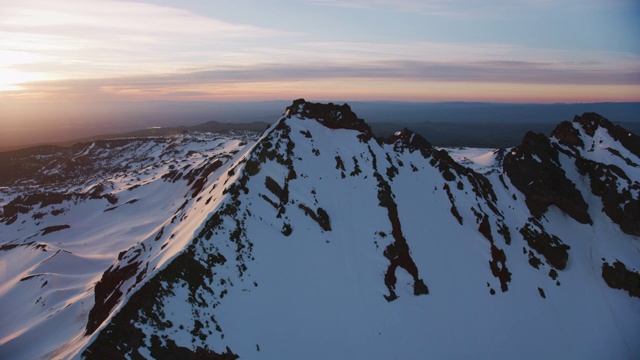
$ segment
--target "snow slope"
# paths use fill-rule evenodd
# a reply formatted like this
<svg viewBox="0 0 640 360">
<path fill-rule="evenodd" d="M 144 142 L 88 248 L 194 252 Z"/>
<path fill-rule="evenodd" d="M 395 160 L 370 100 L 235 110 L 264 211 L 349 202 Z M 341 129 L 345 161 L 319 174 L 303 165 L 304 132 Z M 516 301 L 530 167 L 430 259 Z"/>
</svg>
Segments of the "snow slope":
<svg viewBox="0 0 640 360">
<path fill-rule="evenodd" d="M 94 304 L 94 285 L 118 257 L 120 252 L 154 238 L 181 206 L 187 210 L 195 207 L 192 188 L 186 179 L 174 182 L 162 177 L 174 169 L 199 169 L 220 160 L 221 168 L 210 177 L 216 178 L 224 171 L 225 165 L 248 142 L 255 138 L 249 134 L 226 135 L 195 134 L 155 139 L 120 139 L 80 145 L 70 150 L 61 150 L 52 155 L 46 155 L 47 165 L 29 178 L 17 179 L 11 186 L 2 188 L 5 208 L 3 222 L 0 226 L 0 302 L 0 358 L 59 358 L 75 351 L 87 340 L 84 336 L 88 315 Z M 168 245 L 159 255 L 164 262 L 179 249 Z"/>
</svg>

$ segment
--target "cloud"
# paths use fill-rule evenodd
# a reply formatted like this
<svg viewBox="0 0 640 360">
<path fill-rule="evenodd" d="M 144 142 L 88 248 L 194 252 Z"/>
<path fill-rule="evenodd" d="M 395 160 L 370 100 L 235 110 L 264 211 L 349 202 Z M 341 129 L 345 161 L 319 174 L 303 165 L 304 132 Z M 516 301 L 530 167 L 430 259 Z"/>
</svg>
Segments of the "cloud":
<svg viewBox="0 0 640 360">
<path fill-rule="evenodd" d="M 428 36 L 400 36 L 391 34 L 381 39 L 368 37 L 324 35 L 325 28 L 307 27 L 310 33 L 292 32 L 293 27 L 283 25 L 277 30 L 215 19 L 186 10 L 146 3 L 110 0 L 0 1 L 0 75 L 0 90 L 3 95 L 19 97 L 53 95 L 136 95 L 145 94 L 194 98 L 209 96 L 222 88 L 230 89 L 236 84 L 256 84 L 255 94 L 269 85 L 272 93 L 289 84 L 305 81 L 333 81 L 340 83 L 376 81 L 389 84 L 393 82 L 417 83 L 449 82 L 454 83 L 608 85 L 640 85 L 640 55 L 632 53 L 620 53 L 581 49 L 542 49 L 513 44 L 482 42 L 482 36 L 475 42 L 432 42 Z M 363 9 L 380 9 L 394 12 L 443 13 L 463 10 L 473 13 L 478 6 L 487 9 L 503 6 L 545 6 L 557 4 L 556 0 L 526 1 L 497 0 L 479 4 L 470 0 L 438 1 L 398 0 L 308 0 L 306 4 Z M 590 4 L 605 0 L 585 0 Z M 275 25 L 275 21 L 259 21 Z M 215 3 L 208 10 L 222 5 Z"/>
<path fill-rule="evenodd" d="M 254 46 L 269 38 L 292 36 L 292 33 L 250 25 L 227 22 L 196 14 L 186 10 L 144 3 L 123 1 L 67 0 L 45 1 L 26 0 L 17 2 L 0 1 L 0 53 L 11 53 L 13 58 L 0 57 L 0 67 L 33 65 L 30 71 L 43 74 L 42 78 L 76 78 L 118 76 L 145 73 L 162 73 L 200 64 L 210 63 L 215 59 L 220 63 L 235 61 L 232 55 L 234 49 Z"/>
<path fill-rule="evenodd" d="M 143 34 L 169 35 L 171 37 L 180 36 L 185 34 L 206 36 L 212 33 L 217 37 L 232 38 L 272 36 L 278 32 L 250 25 L 229 23 L 203 16 L 181 9 L 137 2 L 110 0 L 97 1 L 93 0 L 64 0 L 48 1 L 27 0 L 23 1 L 2 4 L 0 8 L 3 12 L 3 16 L 0 21 L 0 25 L 18 30 L 41 29 L 48 29 L 71 36 L 71 30 L 83 29 L 88 30 L 93 34 L 98 31 L 102 33 L 107 29 L 111 33 L 126 32 L 134 38 Z M 161 36 L 154 36 L 154 41 L 162 41 Z"/>
<path fill-rule="evenodd" d="M 506 8 L 523 8 L 558 2 L 551 0 L 522 0 L 518 1 L 510 0 L 492 0 L 488 1 L 462 0 L 432 0 L 428 1 L 418 0 L 307 0 L 309 3 L 317 5 L 352 9 L 367 10 L 379 10 L 427 15 L 454 17 L 480 17 L 495 16 Z"/>
<path fill-rule="evenodd" d="M 173 91 L 164 94 L 165 96 L 174 97 L 195 97 L 211 95 L 211 93 L 203 91 Z"/>
<path fill-rule="evenodd" d="M 209 94 L 206 90 L 207 86 L 220 86 L 247 83 L 282 83 L 313 80 L 365 81 L 441 82 L 568 85 L 640 85 L 640 67 L 621 70 L 591 70 L 587 69 L 569 70 L 552 63 L 509 61 L 461 62 L 461 63 L 417 61 L 379 61 L 348 64 L 305 63 L 295 64 L 266 64 L 255 66 L 245 66 L 203 70 L 184 73 L 171 73 L 159 75 L 145 75 L 113 78 L 33 82 L 20 84 L 25 88 L 12 94 L 45 93 L 89 94 L 106 93 L 161 93 L 165 95 L 193 96 Z"/>
<path fill-rule="evenodd" d="M 461 14 L 467 15 L 474 12 L 479 16 L 484 15 L 489 11 L 502 10 L 506 8 L 535 8 L 557 6 L 597 6 L 601 7 L 624 6 L 633 6 L 635 0 L 487 0 L 480 2 L 473 0 L 432 0 L 428 1 L 420 0 L 305 0 L 309 3 L 317 5 L 359 9 L 368 9 L 379 8 L 392 9 L 399 11 L 437 15 L 450 14 L 448 15 Z"/>
</svg>

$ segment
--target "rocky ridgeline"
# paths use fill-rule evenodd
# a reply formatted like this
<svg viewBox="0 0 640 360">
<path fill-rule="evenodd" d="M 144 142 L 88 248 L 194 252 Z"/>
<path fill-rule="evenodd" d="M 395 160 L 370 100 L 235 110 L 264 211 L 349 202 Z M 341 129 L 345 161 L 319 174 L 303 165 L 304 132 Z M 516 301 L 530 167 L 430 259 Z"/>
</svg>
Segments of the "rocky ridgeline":
<svg viewBox="0 0 640 360">
<path fill-rule="evenodd" d="M 564 171 L 560 157 L 562 153 L 574 160 L 580 173 L 590 176 L 594 194 L 602 198 L 606 214 L 626 232 L 637 235 L 634 225 L 640 223 L 634 201 L 626 192 L 618 193 L 615 181 L 628 180 L 630 192 L 638 186 L 638 181 L 625 176 L 621 169 L 596 163 L 580 156 L 588 139 L 598 127 L 612 128 L 606 120 L 586 114 L 573 121 L 586 130 L 583 135 L 572 124 L 560 123 L 552 138 L 534 133 L 526 134 L 521 145 L 507 151 L 495 152 L 507 178 L 500 175 L 500 185 L 508 189 L 512 186 L 523 195 L 531 218 L 518 229 L 509 228 L 504 211 L 498 207 L 498 197 L 491 179 L 455 162 L 446 151 L 434 148 L 427 140 L 407 129 L 399 131 L 387 140 L 376 139 L 367 124 L 353 113 L 348 105 L 317 104 L 298 99 L 286 111 L 283 118 L 263 136 L 249 154 L 228 172 L 224 192 L 226 196 L 185 251 L 143 285 L 113 318 L 109 315 L 114 303 L 107 295 L 121 293 L 118 286 L 128 279 L 145 275 L 134 248 L 121 255 L 122 260 L 131 259 L 107 271 L 96 287 L 96 305 L 91 313 L 87 334 L 93 333 L 106 320 L 106 327 L 84 353 L 88 358 L 117 349 L 133 356 L 139 355 L 138 348 L 150 343 L 150 354 L 180 354 L 191 357 L 201 355 L 218 359 L 232 359 L 238 357 L 228 346 L 225 352 L 217 353 L 208 347 L 209 338 L 219 336 L 224 339 L 225 330 L 216 322 L 216 307 L 233 287 L 229 284 L 249 282 L 252 277 L 253 241 L 248 235 L 249 218 L 268 219 L 286 237 L 296 237 L 296 224 L 292 212 L 299 211 L 318 225 L 318 231 L 332 233 L 335 216 L 323 207 L 314 190 L 306 196 L 316 200 L 311 204 L 291 191 L 307 177 L 297 165 L 298 148 L 311 146 L 313 157 L 331 149 L 315 147 L 314 134 L 308 130 L 301 130 L 302 140 L 293 141 L 291 123 L 298 121 L 316 121 L 330 129 L 354 130 L 364 152 L 347 160 L 336 154 L 334 168 L 340 178 L 370 178 L 376 181 L 378 205 L 386 211 L 391 229 L 389 243 L 379 254 L 388 260 L 388 266 L 382 280 L 389 291 L 385 298 L 389 303 L 397 299 L 397 271 L 400 267 L 412 276 L 414 295 L 429 295 L 429 289 L 416 264 L 423 260 L 414 258 L 405 234 L 394 191 L 394 178 L 402 171 L 421 172 L 416 163 L 403 163 L 404 154 L 418 152 L 426 165 L 437 170 L 442 178 L 438 191 L 444 191 L 451 204 L 450 213 L 461 226 L 473 226 L 486 240 L 491 258 L 487 264 L 492 274 L 499 282 L 501 291 L 506 292 L 512 279 L 505 248 L 521 240 L 529 253 L 529 264 L 536 269 L 548 268 L 550 277 L 560 286 L 558 271 L 566 269 L 571 249 L 562 239 L 545 229 L 544 215 L 554 205 L 581 224 L 591 224 L 593 220 L 583 195 Z M 155 314 L 162 314 L 163 305 L 181 288 L 188 289 L 189 306 L 197 317 L 178 327 L 194 335 L 194 350 L 176 345 L 170 335 L 178 325 L 165 322 Z M 627 290 L 633 297 L 638 294 L 637 273 L 617 261 L 613 267 L 603 262 L 603 277 L 611 287 Z M 636 136 L 614 127 L 612 138 L 616 139 L 627 133 L 624 144 L 634 150 Z M 272 212 L 254 213 L 254 201 L 266 201 Z M 604 172 L 616 180 L 597 184 L 596 177 Z M 224 242 L 230 242 L 235 250 L 230 253 L 222 250 Z M 166 175 L 172 181 L 181 177 L 178 171 Z M 222 279 L 217 272 L 234 274 Z M 546 298 L 543 288 L 537 287 L 541 297 Z M 140 329 L 150 327 L 154 330 L 147 334 Z M 204 331 L 216 327 L 217 334 Z M 205 186 L 198 186 L 198 191 L 207 191 Z M 200 323 L 200 318 L 206 318 L 206 324 Z"/>
<path fill-rule="evenodd" d="M 582 261 L 550 217 L 559 209 L 574 228 L 601 225 L 608 218 L 633 239 L 640 234 L 639 174 L 640 142 L 637 136 L 595 114 L 588 113 L 558 125 L 549 137 L 529 131 L 517 147 L 493 151 L 493 170 L 483 174 L 455 161 L 446 150 L 433 147 L 425 138 L 404 128 L 387 139 L 376 138 L 364 120 L 358 118 L 348 105 L 319 104 L 297 99 L 287 108 L 284 114 L 246 153 L 224 167 L 231 157 L 208 157 L 194 166 L 162 162 L 172 158 L 170 146 L 157 158 L 163 169 L 158 181 L 186 187 L 182 204 L 155 234 L 121 252 L 94 287 L 94 305 L 89 311 L 84 336 L 94 336 L 81 356 L 99 359 L 104 353 L 134 358 L 144 357 L 233 359 L 246 356 L 227 340 L 231 330 L 220 321 L 225 303 L 232 294 L 250 295 L 263 282 L 257 248 L 300 243 L 320 233 L 323 244 L 351 242 L 358 257 L 366 251 L 354 238 L 371 236 L 369 250 L 375 246 L 375 264 L 383 264 L 384 272 L 375 275 L 383 289 L 383 303 L 393 307 L 401 297 L 426 296 L 436 293 L 435 278 L 450 274 L 424 271 L 426 259 L 417 255 L 415 250 L 428 242 L 436 252 L 441 242 L 464 241 L 480 250 L 484 268 L 462 268 L 454 271 L 485 274 L 486 292 L 497 297 L 531 285 L 537 300 L 546 299 L 550 292 L 528 281 L 518 261 L 526 262 L 523 268 L 540 276 L 553 288 L 559 287 L 564 273 L 572 270 L 570 261 Z M 3 221 L 7 226 L 39 207 L 87 198 L 119 204 L 108 186 L 75 193 L 20 196 L 7 204 Z M 640 275 L 637 268 L 618 259 L 601 258 L 602 280 L 610 287 L 640 298 Z M 384 214 L 371 223 L 361 222 L 360 208 L 347 215 L 337 210 L 352 205 L 320 188 L 325 181 L 333 188 L 353 186 L 355 196 L 366 197 L 375 214 Z M 206 213 L 206 217 L 184 240 L 184 247 L 160 267 L 155 262 L 180 233 L 179 227 L 197 214 Z M 408 218 L 407 194 L 430 195 Z M 176 318 L 168 304 L 179 307 L 186 315 Z M 285 247 L 276 256 L 299 256 Z M 429 217 L 442 213 L 447 217 L 434 224 Z M 404 185 L 416 179 L 419 186 L 408 190 Z M 345 231 L 352 226 L 371 235 Z M 333 254 L 324 261 L 330 262 L 346 254 Z M 432 208 L 430 203 L 445 204 L 445 210 Z M 340 141 L 326 139 L 339 131 Z M 449 232 L 468 239 L 446 238 Z M 189 346 L 176 340 L 190 338 Z M 449 226 L 442 232 L 430 227 Z M 48 231 L 60 231 L 65 227 L 53 227 Z M 79 161 L 72 156 L 65 163 Z M 602 209 L 592 207 L 600 201 Z M 305 272 L 291 267 L 290 272 Z"/>
<path fill-rule="evenodd" d="M 332 103 L 324 104 L 306 102 L 304 99 L 296 99 L 290 106 L 286 108 L 285 114 L 289 119 L 293 116 L 297 116 L 301 118 L 314 119 L 329 128 L 336 129 L 350 129 L 359 131 L 362 136 L 360 138 L 365 141 L 373 137 L 373 133 L 369 125 L 363 120 L 358 118 L 356 114 L 353 112 L 348 104 L 338 105 Z"/>
<path fill-rule="evenodd" d="M 640 184 L 635 176 L 630 176 L 618 165 L 599 162 L 582 155 L 594 151 L 594 148 L 601 144 L 593 139 L 599 128 L 637 158 L 640 158 L 640 138 L 636 135 L 618 125 L 614 125 L 610 121 L 595 113 L 584 113 L 582 117 L 576 116 L 573 122 L 579 126 L 590 139 L 585 139 L 578 137 L 577 130 L 568 122 L 561 123 L 552 133 L 552 138 L 556 138 L 560 144 L 570 151 L 578 171 L 589 178 L 592 193 L 601 198 L 603 210 L 612 221 L 619 225 L 622 231 L 629 234 L 640 236 L 640 199 L 637 195 L 640 191 Z M 612 147 L 607 147 L 607 151 L 624 162 L 630 168 L 640 168 L 639 164 Z"/>
<path fill-rule="evenodd" d="M 624 232 L 634 235 L 640 235 L 640 200 L 637 195 L 640 190 L 638 179 L 628 175 L 621 167 L 610 163 L 606 164 L 590 159 L 587 155 L 603 142 L 593 139 L 599 128 L 638 158 L 640 154 L 640 140 L 638 136 L 594 113 L 586 113 L 581 116 L 576 116 L 573 121 L 576 126 L 569 122 L 563 122 L 554 129 L 549 140 L 539 138 L 549 152 L 544 158 L 547 165 L 544 169 L 540 166 L 536 166 L 536 170 L 544 173 L 547 189 L 541 191 L 534 186 L 524 191 L 537 213 L 547 203 L 556 205 L 580 222 L 590 223 L 584 200 L 563 177 L 564 172 L 557 160 L 558 153 L 562 152 L 571 158 L 580 174 L 589 178 L 592 193 L 601 198 L 603 210 L 612 221 L 619 225 Z M 631 168 L 640 168 L 638 164 L 612 147 L 607 147 L 606 150 L 623 161 Z M 517 149 L 527 151 L 527 137 Z M 554 199 L 543 199 L 541 192 L 553 195 Z M 514 174 L 514 178 L 522 178 L 521 174 Z M 585 135 L 581 135 L 579 129 L 583 130 Z M 558 141 L 552 143 L 553 138 Z M 551 182 L 555 186 L 548 186 Z"/>
<path fill-rule="evenodd" d="M 625 233 L 640 236 L 640 182 L 637 176 L 627 174 L 623 168 L 612 163 L 603 163 L 589 158 L 589 153 L 595 152 L 598 146 L 607 146 L 604 150 L 623 161 L 631 169 L 639 169 L 640 165 L 622 154 L 610 144 L 603 145 L 602 135 L 608 136 L 638 158 L 640 158 L 640 138 L 622 127 L 614 124 L 600 115 L 593 112 L 574 117 L 573 123 L 566 121 L 559 124 L 552 132 L 550 138 L 541 134 L 527 133 L 520 145 L 516 147 L 505 157 L 504 170 L 514 184 L 525 196 L 527 205 L 533 216 L 538 219 L 545 213 L 550 205 L 555 205 L 577 221 L 586 224 L 592 224 L 587 205 L 582 194 L 577 190 L 574 183 L 568 179 L 559 158 L 561 153 L 567 157 L 581 175 L 588 178 L 592 194 L 600 198 L 603 212 Z M 561 239 L 541 231 L 534 231 L 525 227 L 521 231 L 525 239 L 559 269 L 564 268 L 568 257 L 568 246 L 564 245 Z M 609 286 L 625 290 L 638 298 L 640 288 L 638 273 L 627 269 L 624 264 L 617 260 L 613 267 L 603 260 L 602 275 Z M 536 220 L 532 224 L 540 224 Z"/>
</svg>

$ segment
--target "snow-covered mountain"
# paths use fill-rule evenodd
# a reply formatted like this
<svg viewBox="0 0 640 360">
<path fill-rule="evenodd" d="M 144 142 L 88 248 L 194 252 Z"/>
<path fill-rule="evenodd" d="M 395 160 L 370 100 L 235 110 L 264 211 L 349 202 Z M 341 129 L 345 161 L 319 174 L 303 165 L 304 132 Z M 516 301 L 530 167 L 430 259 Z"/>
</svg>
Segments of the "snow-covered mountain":
<svg viewBox="0 0 640 360">
<path fill-rule="evenodd" d="M 2 188 L 3 217 L 0 230 L 0 358 L 138 358 L 289 359 L 560 358 L 640 358 L 640 138 L 592 112 L 559 124 L 550 137 L 528 132 L 520 145 L 510 149 L 440 149 L 405 128 L 386 140 L 376 139 L 369 126 L 346 105 L 316 104 L 299 99 L 287 108 L 285 114 L 259 137 L 246 134 L 220 137 L 189 135 L 144 140 L 125 139 L 84 144 L 66 151 L 50 147 L 12 158 L 21 171 Z"/>
</svg>

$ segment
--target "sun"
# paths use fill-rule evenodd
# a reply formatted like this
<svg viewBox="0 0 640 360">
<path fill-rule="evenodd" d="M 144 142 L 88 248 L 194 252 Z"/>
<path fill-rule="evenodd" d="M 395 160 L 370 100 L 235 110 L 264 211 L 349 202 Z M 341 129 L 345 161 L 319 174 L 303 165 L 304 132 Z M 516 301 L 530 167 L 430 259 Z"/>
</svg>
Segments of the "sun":
<svg viewBox="0 0 640 360">
<path fill-rule="evenodd" d="M 10 68 L 4 67 L 0 64 L 0 91 L 13 91 L 22 89 L 20 84 L 33 81 L 44 80 L 43 76 L 36 73 L 31 73 L 15 70 Z"/>
<path fill-rule="evenodd" d="M 0 48 L 0 91 L 7 91 L 18 90 L 22 88 L 20 84 L 32 81 L 47 80 L 48 78 L 45 74 L 37 71 L 26 71 L 18 69 L 21 65 L 34 64 L 42 59 L 37 55 L 26 51 L 6 50 Z M 10 45 L 16 47 L 15 41 Z"/>
</svg>

